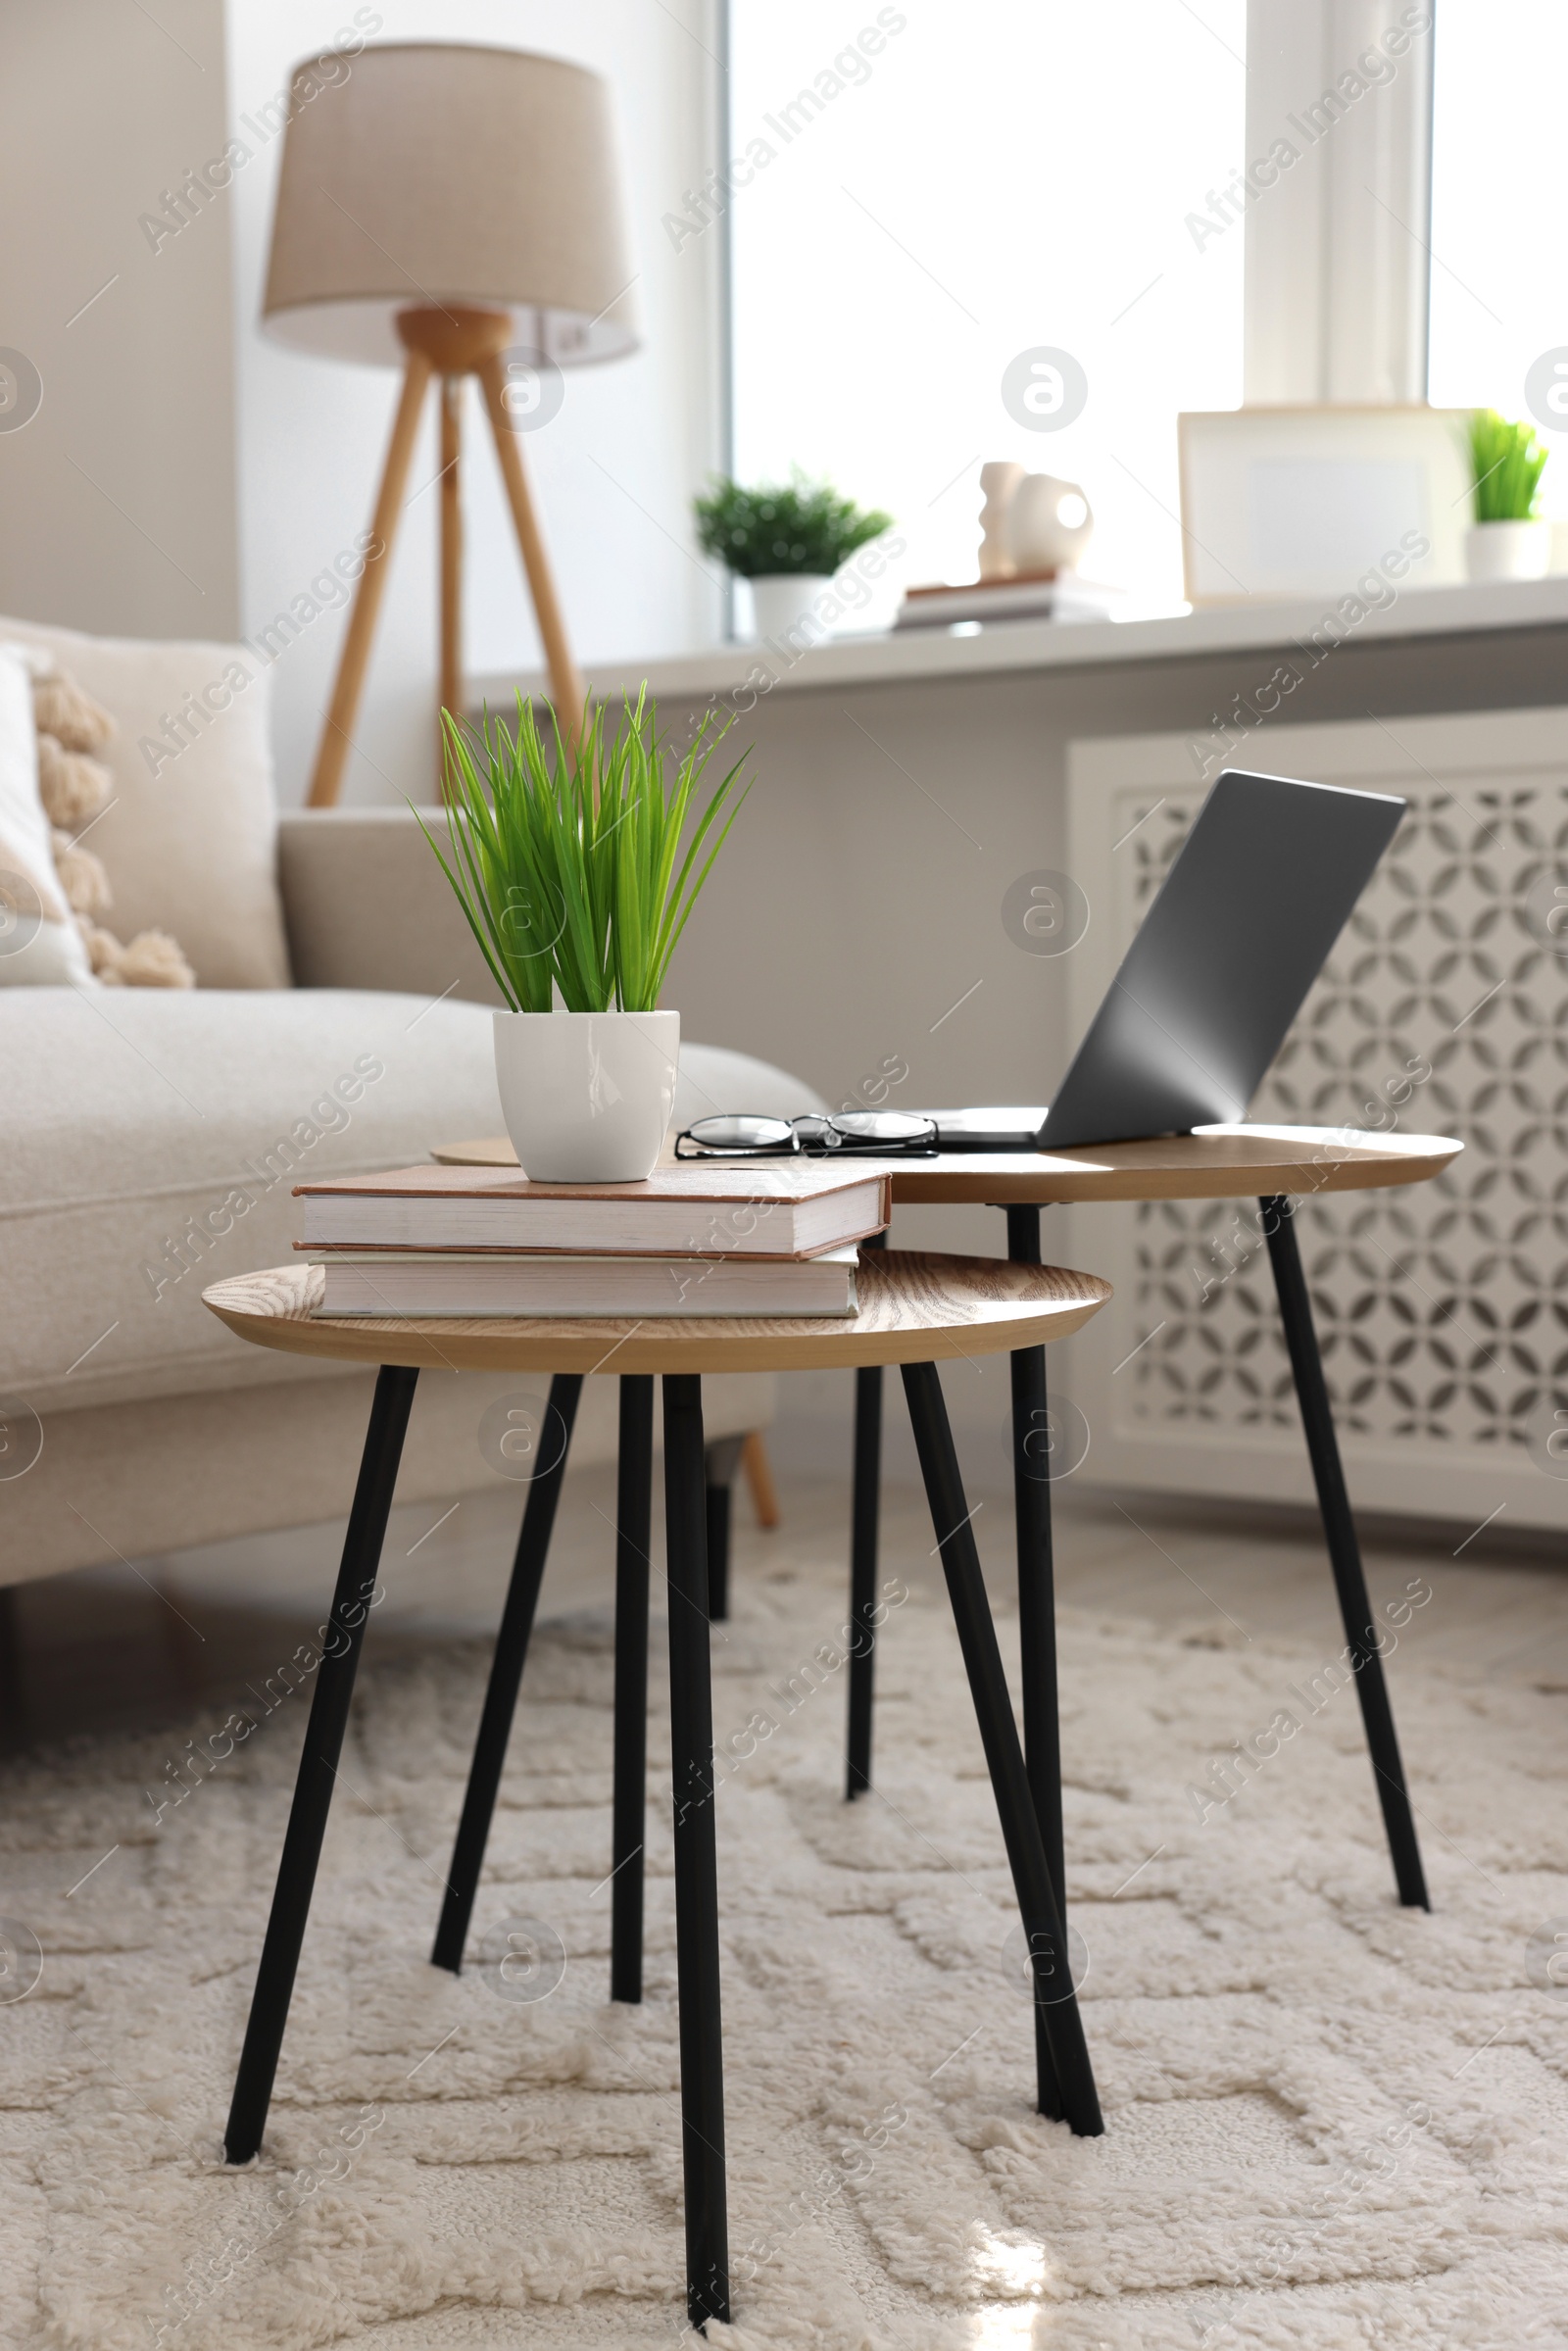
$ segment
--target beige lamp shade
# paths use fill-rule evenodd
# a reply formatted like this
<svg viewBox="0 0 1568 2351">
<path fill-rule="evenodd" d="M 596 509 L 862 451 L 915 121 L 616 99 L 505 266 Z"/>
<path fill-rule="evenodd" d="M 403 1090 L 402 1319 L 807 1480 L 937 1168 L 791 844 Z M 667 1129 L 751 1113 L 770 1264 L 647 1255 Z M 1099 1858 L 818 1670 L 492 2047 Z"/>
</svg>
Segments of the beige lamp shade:
<svg viewBox="0 0 1568 2351">
<path fill-rule="evenodd" d="M 618 357 L 640 340 L 611 94 L 603 77 L 573 63 L 512 49 L 411 41 L 305 61 L 293 77 L 263 316 L 272 335 L 300 350 L 375 365 L 401 365 L 407 356 L 393 324 L 399 311 L 449 304 L 509 310 L 515 319 L 516 338 L 565 366 Z"/>
</svg>

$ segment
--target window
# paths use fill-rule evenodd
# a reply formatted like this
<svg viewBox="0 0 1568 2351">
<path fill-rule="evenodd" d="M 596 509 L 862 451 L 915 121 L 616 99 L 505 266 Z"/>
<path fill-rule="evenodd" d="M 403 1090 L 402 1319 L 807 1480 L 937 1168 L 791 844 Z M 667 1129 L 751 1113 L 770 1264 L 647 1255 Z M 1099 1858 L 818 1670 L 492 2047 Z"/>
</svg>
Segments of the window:
<svg viewBox="0 0 1568 2351">
<path fill-rule="evenodd" d="M 1224 195 L 1245 158 L 1245 0 L 1131 0 L 1113 12 L 1052 0 L 989 0 L 983 9 L 862 0 L 732 0 L 729 154 L 741 162 L 729 214 L 733 273 L 734 464 L 742 481 L 786 476 L 794 465 L 895 515 L 908 548 L 898 571 L 914 582 L 975 576 L 981 462 L 1006 458 L 1082 484 L 1097 518 L 1083 571 L 1167 608 L 1182 595 L 1175 416 L 1183 409 L 1232 408 L 1242 400 L 1243 226 Z M 1004 402 L 1004 373 L 1018 360 L 1038 413 L 1073 387 L 1028 371 L 1028 353 L 1066 352 L 1083 371 L 1082 413 L 1058 427 L 1034 428 Z M 863 622 L 885 623 L 893 592 Z"/>
<path fill-rule="evenodd" d="M 1438 406 L 1493 406 L 1511 418 L 1531 416 L 1555 454 L 1542 477 L 1544 511 L 1568 518 L 1568 411 L 1551 410 L 1544 395 L 1568 385 L 1553 372 L 1552 354 L 1568 363 L 1568 316 L 1562 301 L 1563 259 L 1557 248 L 1568 229 L 1561 204 L 1561 94 L 1568 80 L 1568 13 L 1559 0 L 1513 0 L 1504 17 L 1485 0 L 1443 0 L 1436 22 L 1429 398 Z M 1530 377 L 1537 361 L 1546 361 L 1539 386 Z"/>
</svg>

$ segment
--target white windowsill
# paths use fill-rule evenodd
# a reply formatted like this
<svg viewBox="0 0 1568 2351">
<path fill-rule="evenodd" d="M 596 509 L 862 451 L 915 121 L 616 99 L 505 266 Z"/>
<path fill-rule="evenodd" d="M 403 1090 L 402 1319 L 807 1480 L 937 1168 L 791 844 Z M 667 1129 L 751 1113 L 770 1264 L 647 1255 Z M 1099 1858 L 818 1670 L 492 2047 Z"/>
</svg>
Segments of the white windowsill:
<svg viewBox="0 0 1568 2351">
<path fill-rule="evenodd" d="M 592 663 L 586 673 L 591 688 L 615 696 L 646 679 L 657 695 L 739 695 L 745 709 L 756 692 L 834 689 L 860 684 L 1175 660 L 1304 646 L 1334 613 L 1332 599 L 1257 601 L 1133 620 L 993 623 L 971 635 L 934 629 L 838 638 L 796 658 L 765 645 L 728 645 L 651 661 Z M 1346 632 L 1348 644 L 1487 633 L 1507 629 L 1568 626 L 1568 574 L 1536 581 L 1409 589 Z M 470 680 L 470 706 L 510 707 L 517 689 L 543 691 L 541 672 L 501 672 Z"/>
</svg>

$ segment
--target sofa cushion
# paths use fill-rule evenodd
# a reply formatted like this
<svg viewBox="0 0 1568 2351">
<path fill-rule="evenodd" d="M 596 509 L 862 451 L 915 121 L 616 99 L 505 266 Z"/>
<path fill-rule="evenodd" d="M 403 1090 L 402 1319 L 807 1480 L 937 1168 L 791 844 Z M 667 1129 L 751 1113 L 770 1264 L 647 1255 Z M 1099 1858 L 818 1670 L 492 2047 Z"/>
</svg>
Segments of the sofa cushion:
<svg viewBox="0 0 1568 2351">
<path fill-rule="evenodd" d="M 113 895 L 115 930 L 123 938 L 152 927 L 178 938 L 203 989 L 260 989 L 286 986 L 288 971 L 282 912 L 275 872 L 276 816 L 269 737 L 270 676 L 256 654 L 244 646 L 100 638 L 28 621 L 0 618 L 0 638 L 44 648 L 116 721 L 116 732 L 99 754 L 114 775 L 112 803 L 93 826 L 90 846 L 104 863 Z"/>
<path fill-rule="evenodd" d="M 742 1111 L 783 1117 L 825 1111 L 829 1105 L 810 1088 L 779 1067 L 730 1049 L 690 1044 L 683 1040 L 671 1125 L 677 1133 L 704 1116 Z"/>
<path fill-rule="evenodd" d="M 301 1376 L 300 1362 L 236 1342 L 200 1303 L 202 1287 L 220 1275 L 285 1261 L 298 1229 L 295 1181 L 411 1163 L 444 1136 L 498 1131 L 489 1013 L 480 1007 L 397 995 L 331 991 L 158 992 L 0 989 L 0 1392 L 39 1411 Z"/>
<path fill-rule="evenodd" d="M 491 1012 L 477 1005 L 393 994 L 324 990 L 174 993 L 0 989 L 0 1398 L 39 1413 L 336 1373 L 340 1368 L 255 1347 L 231 1335 L 200 1302 L 203 1287 L 221 1276 L 287 1261 L 300 1224 L 295 1182 L 414 1163 L 440 1142 L 503 1131 L 493 1068 Z M 675 1116 L 684 1123 L 710 1105 L 810 1107 L 809 1090 L 751 1057 L 695 1046 L 684 1048 Z"/>
<path fill-rule="evenodd" d="M 248 1587 L 248 1603 L 285 1606 L 309 1591 L 311 1606 L 331 1592 L 333 1560 L 354 1489 L 375 1375 L 361 1366 L 327 1366 L 333 1377 L 287 1378 L 286 1367 L 310 1371 L 304 1360 L 273 1355 L 286 1374 L 268 1385 L 230 1392 L 207 1384 L 200 1392 L 48 1415 L 42 1448 L 23 1476 L 0 1454 L 0 1588 L 39 1576 L 336 1519 L 335 1536 L 323 1534 L 324 1574 L 315 1543 L 288 1548 L 306 1574 L 279 1573 L 276 1554 L 210 1563 L 213 1581 Z M 527 1487 L 501 1465 L 495 1442 L 496 1403 L 535 1405 L 548 1384 L 528 1376 L 427 1372 L 419 1378 L 397 1480 L 398 1502 L 505 1490 L 520 1516 Z M 778 1374 L 739 1373 L 704 1377 L 704 1432 L 710 1438 L 763 1428 L 775 1417 Z M 619 1381 L 612 1370 L 585 1380 L 569 1452 L 570 1469 L 616 1459 Z M 19 1448 L 34 1446 L 38 1431 L 29 1423 L 13 1422 Z"/>
</svg>

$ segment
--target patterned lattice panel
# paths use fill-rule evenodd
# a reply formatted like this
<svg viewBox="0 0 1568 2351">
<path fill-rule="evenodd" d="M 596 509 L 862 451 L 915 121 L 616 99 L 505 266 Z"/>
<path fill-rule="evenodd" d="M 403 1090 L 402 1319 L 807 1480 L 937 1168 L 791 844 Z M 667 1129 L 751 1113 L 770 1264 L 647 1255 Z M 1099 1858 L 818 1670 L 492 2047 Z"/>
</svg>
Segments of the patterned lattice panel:
<svg viewBox="0 0 1568 2351">
<path fill-rule="evenodd" d="M 1353 775 L 1365 788 L 1401 791 L 1410 809 L 1254 1102 L 1252 1117 L 1301 1124 L 1449 1133 L 1466 1142 L 1462 1157 L 1437 1182 L 1392 1192 L 1337 1195 L 1302 1206 L 1298 1228 L 1333 1402 L 1348 1459 L 1376 1463 L 1383 1506 L 1449 1511 L 1499 1500 L 1519 1520 L 1568 1517 L 1568 1462 L 1548 1441 L 1568 1414 L 1568 762 L 1456 776 L 1390 760 L 1385 744 L 1379 772 Z M 1102 1465 L 1163 1483 L 1156 1461 L 1195 1444 L 1209 1479 L 1221 1444 L 1234 1492 L 1275 1492 L 1267 1458 L 1299 1448 L 1299 1427 L 1255 1204 L 1152 1203 L 1124 1212 L 1117 1266 L 1078 1253 L 1119 1283 L 1119 1345 L 1154 1334 L 1113 1378 L 1098 1365 L 1100 1425 L 1114 1432 Z M 1102 863 L 1101 905 L 1118 952 L 1147 908 L 1204 796 L 1202 784 L 1102 789 L 1076 815 L 1124 845 Z M 1337 780 L 1308 756 L 1256 765 Z M 1310 730 L 1342 741 L 1367 730 Z"/>
</svg>

